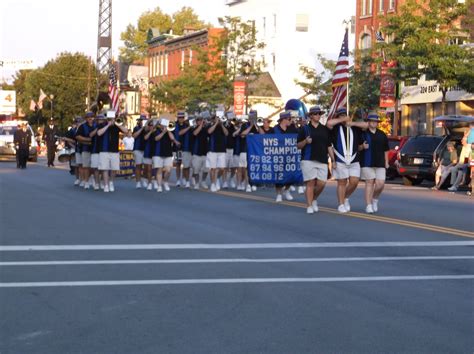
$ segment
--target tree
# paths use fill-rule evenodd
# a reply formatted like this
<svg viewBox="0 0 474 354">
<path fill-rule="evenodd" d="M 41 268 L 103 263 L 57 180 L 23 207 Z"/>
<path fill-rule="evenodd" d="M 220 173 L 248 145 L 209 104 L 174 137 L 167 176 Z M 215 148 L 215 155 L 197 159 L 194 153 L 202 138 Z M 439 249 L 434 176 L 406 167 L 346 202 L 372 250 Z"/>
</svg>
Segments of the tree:
<svg viewBox="0 0 474 354">
<path fill-rule="evenodd" d="M 200 20 L 197 14 L 195 14 L 193 9 L 189 7 L 184 7 L 180 10 L 176 12 L 171 16 L 163 12 L 159 6 L 153 10 L 142 13 L 139 18 L 136 25 L 129 24 L 124 32 L 121 33 L 121 38 L 124 42 L 124 46 L 119 48 L 120 53 L 119 58 L 121 62 L 131 63 L 135 61 L 143 61 L 146 56 L 148 47 L 147 40 L 147 33 L 149 29 L 157 29 L 162 33 L 167 33 L 172 30 L 174 34 L 179 35 L 183 34 L 185 27 L 190 27 L 196 29 L 200 29 L 210 26 Z"/>
<path fill-rule="evenodd" d="M 87 108 L 86 103 L 86 98 L 89 93 L 95 97 L 95 90 L 97 77 L 95 65 L 84 55 L 80 53 L 61 53 L 54 59 L 49 61 L 41 68 L 34 70 L 23 71 L 17 72 L 14 82 L 15 89 L 18 96 L 17 100 L 19 106 L 25 112 L 30 112 L 29 107 L 31 99 L 37 101 L 41 88 L 48 96 L 43 102 L 43 108 L 40 116 L 50 117 L 52 107 L 53 109 L 53 115 L 58 121 L 61 128 L 65 128 L 71 123 L 74 116 L 83 114 Z M 28 119 L 33 123 L 37 124 L 38 116 L 30 113 Z M 49 95 L 55 96 L 51 102 Z M 44 123 L 43 119 L 40 123 Z"/>
<path fill-rule="evenodd" d="M 375 63 L 374 56 L 370 53 L 363 53 L 363 55 L 358 56 L 359 58 L 357 66 L 353 66 L 350 70 L 349 93 L 349 98 L 350 110 L 355 113 L 355 118 L 362 119 L 368 111 L 377 109 L 379 107 L 380 89 L 380 75 L 374 71 Z"/>
<path fill-rule="evenodd" d="M 233 103 L 233 84 L 236 79 L 244 79 L 249 84 L 257 79 L 261 74 L 262 62 L 256 59 L 256 52 L 264 47 L 263 43 L 257 41 L 255 29 L 251 21 L 243 21 L 238 18 L 226 17 L 219 20 L 224 29 L 216 38 L 212 38 L 209 47 L 203 48 L 193 48 L 193 52 L 197 53 L 197 64 L 191 65 L 185 63 L 180 76 L 172 80 L 162 81 L 151 90 L 153 98 L 166 106 L 169 111 L 174 111 L 178 109 L 186 109 L 193 112 L 198 109 L 200 104 L 204 102 L 211 106 L 223 104 L 227 110 Z M 252 95 L 251 89 L 247 94 Z M 247 66 L 248 72 L 244 72 Z"/>
<path fill-rule="evenodd" d="M 316 69 L 300 64 L 299 69 L 304 76 L 304 80 L 299 80 L 295 79 L 294 82 L 303 89 L 306 97 L 302 98 L 304 102 L 311 105 L 315 105 L 317 104 L 326 109 L 329 109 L 331 102 L 332 96 L 331 81 L 330 76 L 335 70 L 336 66 L 336 62 L 326 58 L 318 53 L 317 58 L 323 69 L 319 74 Z"/>
<path fill-rule="evenodd" d="M 442 114 L 445 114 L 446 100 L 446 94 L 450 88 L 458 86 L 473 93 L 474 70 L 473 63 L 473 51 L 457 44 L 468 36 L 467 32 L 459 28 L 460 21 L 464 19 L 468 12 L 468 5 L 454 0 L 408 0 L 405 4 L 401 6 L 398 14 L 388 15 L 384 18 L 385 24 L 382 29 L 384 33 L 393 39 L 392 43 L 379 45 L 385 50 L 388 57 L 398 62 L 398 67 L 392 71 L 399 82 L 408 79 L 418 79 L 423 76 L 430 80 L 437 80 L 442 96 Z"/>
</svg>

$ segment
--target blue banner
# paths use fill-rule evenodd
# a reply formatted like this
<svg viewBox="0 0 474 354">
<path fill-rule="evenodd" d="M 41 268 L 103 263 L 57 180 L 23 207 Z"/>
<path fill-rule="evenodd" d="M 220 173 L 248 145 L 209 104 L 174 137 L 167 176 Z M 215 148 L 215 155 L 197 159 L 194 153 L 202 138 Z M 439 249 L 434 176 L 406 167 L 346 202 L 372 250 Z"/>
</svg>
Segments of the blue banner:
<svg viewBox="0 0 474 354">
<path fill-rule="evenodd" d="M 247 136 L 247 154 L 248 172 L 251 183 L 258 184 L 295 184 L 302 183 L 303 180 L 300 163 L 301 159 L 301 153 L 297 146 L 297 134 L 252 134 Z"/>
</svg>

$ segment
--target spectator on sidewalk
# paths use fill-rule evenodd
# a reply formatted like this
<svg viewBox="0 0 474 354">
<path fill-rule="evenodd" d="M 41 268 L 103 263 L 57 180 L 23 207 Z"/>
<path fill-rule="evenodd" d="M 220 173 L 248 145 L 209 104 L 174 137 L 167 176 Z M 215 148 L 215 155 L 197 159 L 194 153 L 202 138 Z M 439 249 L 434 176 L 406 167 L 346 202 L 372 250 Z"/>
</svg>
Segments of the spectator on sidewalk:
<svg viewBox="0 0 474 354">
<path fill-rule="evenodd" d="M 469 134 L 469 130 L 465 132 L 465 133 L 462 139 L 462 149 L 460 154 L 458 163 L 451 168 L 451 187 L 447 189 L 450 191 L 457 191 L 459 187 L 463 182 L 469 170 L 469 158 L 471 151 L 471 144 L 467 144 L 467 139 Z"/>
<path fill-rule="evenodd" d="M 436 172 L 437 178 L 439 175 L 439 179 L 436 184 L 432 189 L 435 190 L 439 190 L 451 172 L 451 168 L 455 166 L 458 162 L 458 156 L 454 146 L 454 143 L 451 141 L 447 143 L 446 148 L 442 153 L 438 160 L 438 168 Z"/>
<path fill-rule="evenodd" d="M 134 139 L 132 135 L 132 131 L 129 130 L 127 134 L 123 139 L 124 150 L 127 151 L 133 151 L 134 145 Z"/>
</svg>

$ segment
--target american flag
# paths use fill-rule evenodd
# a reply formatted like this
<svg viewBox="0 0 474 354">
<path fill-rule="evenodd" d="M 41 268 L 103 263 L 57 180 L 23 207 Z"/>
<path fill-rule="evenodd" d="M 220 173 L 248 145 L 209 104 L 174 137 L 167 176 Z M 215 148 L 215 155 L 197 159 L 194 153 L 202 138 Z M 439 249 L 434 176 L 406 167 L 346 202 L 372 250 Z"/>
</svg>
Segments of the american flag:
<svg viewBox="0 0 474 354">
<path fill-rule="evenodd" d="M 110 105 L 111 110 L 113 110 L 117 112 L 119 108 L 119 93 L 117 88 L 116 73 L 115 66 L 112 64 L 110 68 L 109 77 L 108 96 L 109 94 L 111 104 Z"/>
<path fill-rule="evenodd" d="M 348 58 L 349 54 L 348 47 L 348 29 L 346 29 L 335 71 L 332 82 L 332 86 L 333 92 L 332 101 L 330 109 L 328 113 L 328 119 L 332 119 L 337 109 L 341 107 L 345 107 L 347 102 L 347 85 L 349 81 L 349 65 Z"/>
</svg>

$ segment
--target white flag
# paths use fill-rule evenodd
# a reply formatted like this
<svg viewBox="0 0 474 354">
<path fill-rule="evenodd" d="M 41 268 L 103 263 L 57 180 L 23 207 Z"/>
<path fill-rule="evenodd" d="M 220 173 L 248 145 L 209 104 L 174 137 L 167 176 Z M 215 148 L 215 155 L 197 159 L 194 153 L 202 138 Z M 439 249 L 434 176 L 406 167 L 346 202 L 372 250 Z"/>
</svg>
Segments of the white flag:
<svg viewBox="0 0 474 354">
<path fill-rule="evenodd" d="M 30 111 L 35 111 L 36 107 L 36 104 L 34 100 L 31 100 L 30 103 L 30 108 L 29 106 Z"/>
</svg>

